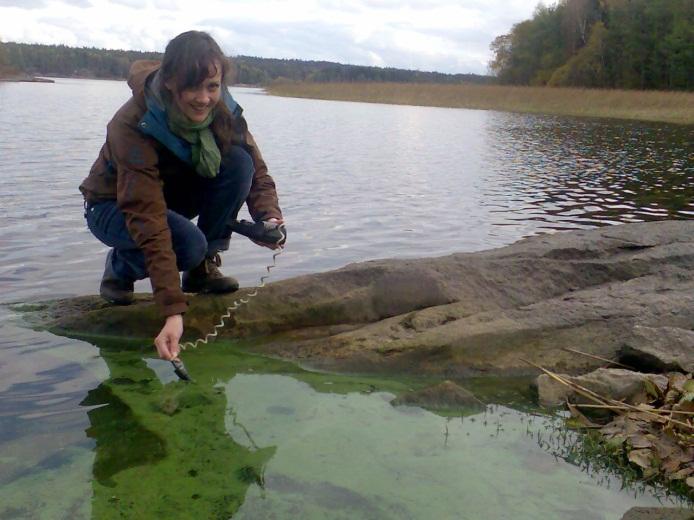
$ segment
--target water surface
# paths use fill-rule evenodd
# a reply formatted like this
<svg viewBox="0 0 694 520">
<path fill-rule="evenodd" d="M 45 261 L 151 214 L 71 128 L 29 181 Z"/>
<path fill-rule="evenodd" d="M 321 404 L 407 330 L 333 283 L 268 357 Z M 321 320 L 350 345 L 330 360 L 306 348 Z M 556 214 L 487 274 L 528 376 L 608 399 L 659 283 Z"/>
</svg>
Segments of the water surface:
<svg viewBox="0 0 694 520">
<path fill-rule="evenodd" d="M 426 382 L 309 374 L 288 364 L 247 356 L 223 344 L 185 355 L 197 384 L 187 386 L 175 381 L 169 364 L 154 359 L 148 345 L 78 341 L 26 329 L 8 308 L 0 306 L 0 518 L 229 518 L 410 518 L 619 519 L 630 506 L 659 504 L 653 490 L 622 490 L 614 476 L 586 472 L 553 456 L 535 435 L 550 428 L 547 418 L 528 414 L 523 386 L 499 396 L 468 383 L 494 405 L 483 411 L 439 415 L 420 408 L 391 406 L 393 395 Z M 351 262 L 384 257 L 421 257 L 501 246 L 531 234 L 644 220 L 691 217 L 694 166 L 691 127 L 461 110 L 274 98 L 253 89 L 234 89 L 276 181 L 289 229 L 289 245 L 272 276 L 276 279 L 336 268 Z M 106 250 L 86 231 L 78 186 L 99 151 L 108 119 L 129 94 L 125 82 L 60 80 L 53 84 L 0 84 L 0 304 L 96 293 Z M 224 257 L 224 269 L 247 285 L 256 284 L 270 253 L 237 236 Z M 148 282 L 138 282 L 137 290 L 148 290 Z"/>
</svg>

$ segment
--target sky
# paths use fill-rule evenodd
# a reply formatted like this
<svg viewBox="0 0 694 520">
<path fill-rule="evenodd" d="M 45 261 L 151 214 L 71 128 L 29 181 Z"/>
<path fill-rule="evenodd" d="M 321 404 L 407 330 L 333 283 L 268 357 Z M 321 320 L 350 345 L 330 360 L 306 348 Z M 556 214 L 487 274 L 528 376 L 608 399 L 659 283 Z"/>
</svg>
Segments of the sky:
<svg viewBox="0 0 694 520">
<path fill-rule="evenodd" d="M 444 72 L 485 74 L 491 55 L 489 45 L 496 36 L 509 32 L 513 24 L 529 18 L 540 0 L 201 0 L 0 0 L 0 41 L 7 41 L 150 51 L 162 51 L 169 39 L 189 29 L 205 30 L 213 36 L 228 55 L 245 55 L 272 58 L 291 58 Z"/>
</svg>

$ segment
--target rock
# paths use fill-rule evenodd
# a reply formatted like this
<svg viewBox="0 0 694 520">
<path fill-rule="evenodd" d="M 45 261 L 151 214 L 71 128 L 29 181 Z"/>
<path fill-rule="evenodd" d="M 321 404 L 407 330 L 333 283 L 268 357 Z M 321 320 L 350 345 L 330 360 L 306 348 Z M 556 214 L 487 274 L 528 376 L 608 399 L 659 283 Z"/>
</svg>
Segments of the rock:
<svg viewBox="0 0 694 520">
<path fill-rule="evenodd" d="M 395 406 L 402 405 L 409 405 L 438 410 L 449 410 L 467 408 L 481 409 L 486 406 L 470 392 L 451 381 L 445 381 L 439 384 L 416 391 L 404 393 L 390 403 Z"/>
<path fill-rule="evenodd" d="M 564 346 L 615 360 L 625 345 L 638 345 L 645 328 L 689 331 L 694 323 L 694 221 L 666 221 L 613 226 L 531 237 L 501 249 L 412 260 L 381 260 L 352 264 L 338 270 L 285 280 L 270 284 L 229 320 L 219 337 L 248 340 L 255 350 L 328 370 L 427 374 L 449 378 L 491 374 L 520 375 L 537 373 L 521 359 L 525 358 L 555 371 L 578 374 L 598 367 L 603 363 L 562 350 Z M 91 334 L 153 338 L 163 323 L 149 297 L 138 296 L 137 303 L 129 307 L 110 307 L 96 297 L 73 298 L 46 303 L 26 314 L 37 326 L 65 335 L 82 336 Z M 230 296 L 194 296 L 185 318 L 186 336 L 192 340 L 207 332 L 241 292 Z"/>
<path fill-rule="evenodd" d="M 694 331 L 673 327 L 653 327 L 635 326 L 633 332 L 633 336 L 628 338 L 621 350 L 619 356 L 624 363 L 641 368 L 646 368 L 652 371 L 673 371 L 694 372 Z"/>
<path fill-rule="evenodd" d="M 694 513 L 691 509 L 667 508 L 635 507 L 626 512 L 621 520 L 694 520 Z"/>
<path fill-rule="evenodd" d="M 647 388 L 647 381 L 663 391 L 668 387 L 668 377 L 657 374 L 645 374 L 622 369 L 610 369 L 600 368 L 590 373 L 576 377 L 560 373 L 561 377 L 596 393 L 603 397 L 621 401 L 631 404 L 640 404 L 648 401 Z M 591 401 L 581 396 L 572 389 L 543 374 L 538 377 L 537 382 L 539 401 L 542 406 L 558 406 L 569 400 L 573 402 L 590 403 Z"/>
</svg>

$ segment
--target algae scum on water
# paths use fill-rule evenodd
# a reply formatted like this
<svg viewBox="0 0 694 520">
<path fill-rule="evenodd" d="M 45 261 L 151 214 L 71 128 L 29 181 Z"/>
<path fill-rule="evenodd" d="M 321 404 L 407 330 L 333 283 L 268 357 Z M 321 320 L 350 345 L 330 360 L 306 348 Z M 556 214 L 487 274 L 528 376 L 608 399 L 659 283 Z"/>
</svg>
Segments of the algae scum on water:
<svg viewBox="0 0 694 520">
<path fill-rule="evenodd" d="M 659 504 L 650 491 L 620 490 L 619 480 L 604 473 L 591 474 L 563 461 L 546 443 L 556 419 L 531 411 L 527 397 L 528 380 L 483 380 L 464 383 L 480 400 L 505 404 L 448 409 L 435 413 L 414 405 L 393 405 L 393 399 L 437 383 L 430 380 L 394 380 L 313 373 L 283 362 L 246 354 L 229 344 L 219 343 L 183 355 L 195 383 L 178 382 L 169 363 L 154 359 L 140 348 L 125 348 L 123 342 L 99 340 L 97 346 L 110 374 L 80 400 L 87 427 L 80 430 L 68 421 L 51 422 L 52 435 L 65 439 L 58 450 L 44 457 L 36 466 L 22 468 L 22 459 L 46 434 L 22 435 L 20 427 L 1 438 L 3 463 L 14 470 L 0 473 L 0 518 L 287 518 L 419 519 L 430 518 L 598 519 L 617 520 L 632 506 Z M 65 370 L 82 361 L 71 356 Z"/>
</svg>

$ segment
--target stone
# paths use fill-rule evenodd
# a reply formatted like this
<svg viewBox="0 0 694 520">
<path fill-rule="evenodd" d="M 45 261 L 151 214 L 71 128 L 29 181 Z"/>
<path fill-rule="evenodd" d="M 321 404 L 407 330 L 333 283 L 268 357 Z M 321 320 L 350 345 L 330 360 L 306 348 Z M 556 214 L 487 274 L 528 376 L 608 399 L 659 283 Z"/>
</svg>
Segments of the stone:
<svg viewBox="0 0 694 520">
<path fill-rule="evenodd" d="M 575 377 L 564 374 L 558 374 L 563 378 L 579 385 L 603 397 L 624 402 L 634 405 L 650 401 L 647 392 L 646 381 L 648 381 L 663 391 L 667 388 L 668 379 L 665 375 L 639 373 L 624 369 L 614 369 L 600 368 L 590 373 Z M 592 401 L 584 397 L 569 387 L 553 379 L 545 374 L 541 374 L 537 380 L 538 395 L 540 404 L 544 406 L 559 406 L 568 400 L 572 402 L 591 403 Z"/>
<path fill-rule="evenodd" d="M 437 410 L 470 409 L 468 408 L 478 409 L 486 407 L 483 403 L 470 392 L 453 382 L 447 380 L 442 383 L 419 390 L 404 393 L 390 403 L 395 406 L 405 405 L 419 406 L 425 408 Z"/>
<path fill-rule="evenodd" d="M 654 327 L 636 326 L 633 331 L 633 335 L 625 340 L 624 345 L 620 351 L 619 357 L 626 363 L 659 371 L 671 371 L 676 370 L 690 373 L 694 371 L 694 331 L 673 327 Z"/>
</svg>

